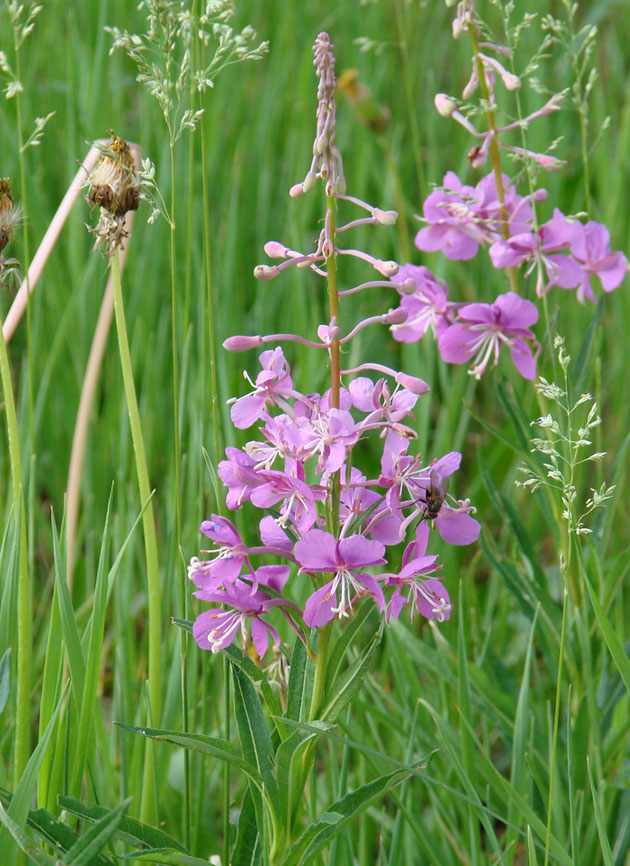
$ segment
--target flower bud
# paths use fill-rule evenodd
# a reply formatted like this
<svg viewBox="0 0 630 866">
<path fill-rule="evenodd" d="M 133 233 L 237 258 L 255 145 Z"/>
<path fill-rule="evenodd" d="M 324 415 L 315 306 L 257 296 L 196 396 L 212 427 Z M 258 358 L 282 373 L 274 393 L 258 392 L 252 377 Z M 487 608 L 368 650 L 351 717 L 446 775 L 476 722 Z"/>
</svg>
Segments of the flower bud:
<svg viewBox="0 0 630 866">
<path fill-rule="evenodd" d="M 435 106 L 441 117 L 448 118 L 451 116 L 457 108 L 456 103 L 450 97 L 443 93 L 437 93 L 434 99 Z"/>
<path fill-rule="evenodd" d="M 381 316 L 381 321 L 383 324 L 390 325 L 401 324 L 407 320 L 408 316 L 408 312 L 402 308 L 400 307 L 390 310 L 385 314 Z"/>
<path fill-rule="evenodd" d="M 287 258 L 287 250 L 285 246 L 279 242 L 272 241 L 268 241 L 264 246 L 264 250 L 267 255 L 271 258 Z"/>
<path fill-rule="evenodd" d="M 374 208 L 372 212 L 372 216 L 377 223 L 384 226 L 390 226 L 395 224 L 398 217 L 397 212 L 392 210 L 384 211 L 378 208 Z"/>
<path fill-rule="evenodd" d="M 409 277 L 398 284 L 398 288 L 405 294 L 410 295 L 416 291 L 417 285 L 413 278 Z"/>
<path fill-rule="evenodd" d="M 423 380 L 417 377 L 409 375 L 402 372 L 396 374 L 395 379 L 396 383 L 418 395 L 422 395 L 426 393 L 430 390 L 429 385 Z"/>
<path fill-rule="evenodd" d="M 248 336 L 236 335 L 226 339 L 223 343 L 223 347 L 228 351 L 237 353 L 247 351 L 254 348 L 257 348 L 263 345 L 263 341 L 261 336 Z"/>
<path fill-rule="evenodd" d="M 273 279 L 278 273 L 278 269 L 274 266 L 270 266 L 262 264 L 255 267 L 253 272 L 256 279 L 263 281 L 267 281 Z"/>
<path fill-rule="evenodd" d="M 297 183 L 290 188 L 289 193 L 290 197 L 295 198 L 302 196 L 306 191 L 303 183 Z"/>
<path fill-rule="evenodd" d="M 374 262 L 374 268 L 378 271 L 384 276 L 388 278 L 393 276 L 399 271 L 399 266 L 396 262 L 392 261 L 384 261 L 376 259 Z"/>
</svg>

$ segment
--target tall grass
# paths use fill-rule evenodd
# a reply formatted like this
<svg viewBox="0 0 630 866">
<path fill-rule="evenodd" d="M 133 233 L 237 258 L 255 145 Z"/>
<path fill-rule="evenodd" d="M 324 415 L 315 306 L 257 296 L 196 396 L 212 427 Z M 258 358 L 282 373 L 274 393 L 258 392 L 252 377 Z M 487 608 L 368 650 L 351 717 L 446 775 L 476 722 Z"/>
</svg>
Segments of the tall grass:
<svg viewBox="0 0 630 866">
<path fill-rule="evenodd" d="M 249 436 L 231 426 L 224 400 L 243 393 L 242 368 L 255 366 L 255 357 L 213 352 L 231 333 L 302 332 L 327 318 L 325 299 L 301 270 L 281 285 L 257 282 L 251 277 L 265 241 L 278 235 L 297 248 L 310 244 L 320 201 L 288 199 L 287 189 L 303 177 L 312 146 L 315 100 L 311 47 L 316 33 L 327 29 L 337 49 L 337 69 L 354 66 L 393 118 L 380 136 L 360 125 L 350 103 L 338 98 L 338 132 L 349 188 L 388 207 L 398 207 L 412 237 L 424 195 L 450 169 L 475 184 L 466 160 L 467 134 L 434 112 L 435 92 L 460 92 L 468 76 L 469 46 L 451 40 L 451 12 L 442 3 L 252 0 L 238 4 L 237 26 L 252 24 L 271 49 L 263 61 L 228 67 L 203 99 L 203 127 L 172 149 L 158 106 L 135 80 L 136 66 L 120 51 L 110 56 L 106 25 L 143 32 L 144 11 L 120 0 L 47 3 L 21 48 L 22 101 L 0 100 L 0 176 L 12 177 L 15 201 L 27 203 L 28 238 L 20 234 L 10 249 L 26 265 L 90 142 L 112 127 L 153 159 L 161 191 L 174 190 L 174 225 L 136 218 L 124 277 L 125 311 L 156 520 L 161 587 L 162 729 L 203 733 L 237 742 L 222 659 L 202 653 L 170 618 L 194 619 L 197 602 L 180 598 L 186 559 L 199 551 L 199 521 L 222 507 L 215 469 L 217 443 L 242 446 Z M 606 480 L 618 488 L 579 550 L 579 594 L 566 600 L 559 558 L 564 528 L 545 489 L 532 495 L 514 486 L 519 463 L 532 461 L 530 421 L 542 414 L 532 387 L 503 365 L 474 386 L 463 369 L 443 365 L 432 344 L 399 347 L 385 333 L 365 332 L 359 348 L 432 383 L 432 396 L 417 408 L 416 425 L 423 454 L 462 450 L 465 470 L 457 495 L 472 497 L 484 530 L 474 548 L 438 548 L 456 610 L 448 624 L 395 623 L 376 650 L 359 696 L 319 742 L 317 785 L 308 795 L 313 814 L 366 782 L 409 764 L 422 767 L 338 835 L 329 854 L 315 855 L 314 864 L 442 864 L 630 864 L 629 576 L 627 487 L 630 405 L 627 369 L 630 304 L 627 281 L 595 308 L 557 290 L 549 296 L 549 319 L 572 355 L 569 389 L 594 394 L 603 420 L 593 447 L 609 455 L 577 478 L 580 494 Z M 85 458 L 72 590 L 66 584 L 64 501 L 74 425 L 85 368 L 107 275 L 107 263 L 91 251 L 87 205 L 74 210 L 30 303 L 31 340 L 24 320 L 8 347 L 21 457 L 21 494 L 6 432 L 12 414 L 6 367 L 0 443 L 0 657 L 12 646 L 12 659 L 0 667 L 0 706 L 4 701 L 0 770 L 3 863 L 16 863 L 19 833 L 49 842 L 36 806 L 67 822 L 71 848 L 77 824 L 89 852 L 63 862 L 110 863 L 123 842 L 139 848 L 141 832 L 128 816 L 139 816 L 146 779 L 144 739 L 123 726 L 149 726 L 148 609 L 140 498 L 118 354 L 113 334 L 105 353 Z M 578 23 L 599 26 L 587 142 L 591 217 L 609 225 L 614 249 L 630 249 L 630 90 L 628 75 L 630 23 L 622 5 L 598 0 L 578 10 Z M 181 845 L 198 858 L 221 855 L 230 817 L 242 802 L 247 780 L 212 757 L 193 752 L 185 774 L 183 750 L 162 742 L 155 745 L 156 828 L 146 844 L 158 849 Z M 536 151 L 558 136 L 566 168 L 541 180 L 552 206 L 570 214 L 585 209 L 581 118 L 570 107 L 532 126 L 527 142 Z M 411 250 L 411 259 L 447 279 L 457 300 L 492 299 L 501 289 L 502 273 Z M 27 723 L 18 713 L 15 664 L 21 632 L 17 612 L 30 563 L 30 693 Z M 327 366 L 298 346 L 289 352 L 294 378 L 303 390 L 326 388 Z M 572 85 L 571 63 L 555 48 L 538 75 L 553 91 Z M 23 191 L 17 142 L 28 138 L 35 118 L 55 111 L 38 146 L 26 149 Z M 372 253 L 402 261 L 404 236 L 392 231 L 370 238 Z M 0 7 L 0 49 L 13 58 L 8 11 Z M 14 768 L 16 739 L 38 745 L 26 767 Z M 524 92 L 523 112 L 536 108 L 541 97 Z M 356 300 L 351 321 L 368 311 L 367 302 Z M 545 14 L 549 4 L 536 0 L 527 10 Z M 0 304 L 4 318 L 12 297 L 3 291 Z M 235 523 L 247 535 L 247 518 L 237 513 Z"/>
</svg>

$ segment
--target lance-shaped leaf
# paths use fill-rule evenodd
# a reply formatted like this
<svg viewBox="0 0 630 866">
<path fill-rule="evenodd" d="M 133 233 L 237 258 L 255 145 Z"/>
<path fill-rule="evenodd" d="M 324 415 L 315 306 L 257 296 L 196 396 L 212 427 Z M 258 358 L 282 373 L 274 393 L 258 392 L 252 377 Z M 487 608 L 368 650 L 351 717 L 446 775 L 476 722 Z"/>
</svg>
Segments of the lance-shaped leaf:
<svg viewBox="0 0 630 866">
<path fill-rule="evenodd" d="M 222 739 L 200 734 L 185 734 L 175 731 L 138 727 L 117 722 L 119 727 L 159 741 L 165 742 L 215 757 L 233 765 L 238 769 L 242 770 L 255 785 L 260 788 L 262 784 L 261 776 L 253 764 L 244 759 L 230 742 Z"/>
<path fill-rule="evenodd" d="M 392 788 L 411 776 L 413 771 L 409 770 L 397 770 L 372 781 L 349 793 L 331 805 L 298 839 L 282 862 L 280 866 L 302 866 L 313 862 L 311 858 L 320 851 L 359 814 L 374 802 L 381 798 Z"/>
</svg>

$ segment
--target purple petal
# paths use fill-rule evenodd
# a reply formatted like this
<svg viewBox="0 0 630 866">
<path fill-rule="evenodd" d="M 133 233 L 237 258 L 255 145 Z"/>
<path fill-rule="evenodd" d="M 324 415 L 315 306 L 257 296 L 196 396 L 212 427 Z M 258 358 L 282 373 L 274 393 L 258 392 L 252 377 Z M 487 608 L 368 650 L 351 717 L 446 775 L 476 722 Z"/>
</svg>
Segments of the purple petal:
<svg viewBox="0 0 630 866">
<path fill-rule="evenodd" d="M 230 414 L 234 426 L 240 429 L 245 429 L 251 426 L 261 417 L 261 413 L 264 408 L 266 401 L 265 397 L 252 394 L 241 397 L 232 405 Z"/>
<path fill-rule="evenodd" d="M 384 596 L 382 588 L 379 582 L 374 578 L 366 573 L 363 573 L 358 576 L 370 594 L 371 594 L 379 609 L 382 612 L 384 608 Z"/>
<path fill-rule="evenodd" d="M 227 519 L 218 515 L 212 514 L 210 520 L 203 521 L 200 527 L 200 531 L 213 540 L 221 545 L 231 547 L 237 545 L 242 544 L 241 539 L 233 523 Z"/>
<path fill-rule="evenodd" d="M 264 546 L 269 547 L 277 548 L 289 551 L 293 550 L 293 542 L 270 514 L 261 519 L 259 526 L 260 536 Z"/>
<path fill-rule="evenodd" d="M 386 610 L 385 619 L 386 617 L 386 624 L 389 625 L 392 618 L 395 619 L 399 618 L 400 613 L 407 602 L 407 599 L 401 593 L 400 587 L 397 587 L 388 604 Z"/>
<path fill-rule="evenodd" d="M 508 292 L 497 297 L 493 306 L 501 311 L 502 330 L 510 334 L 513 327 L 522 328 L 526 328 L 536 323 L 538 319 L 538 309 L 533 303 L 521 297 L 513 292 Z"/>
<path fill-rule="evenodd" d="M 289 566 L 279 565 L 265 565 L 260 567 L 256 571 L 256 575 L 258 582 L 267 586 L 279 593 L 281 593 L 289 577 L 290 571 Z"/>
<path fill-rule="evenodd" d="M 481 524 L 467 513 L 453 510 L 447 507 L 443 507 L 435 521 L 440 535 L 447 543 L 460 546 L 470 544 L 477 540 L 481 528 Z"/>
<path fill-rule="evenodd" d="M 446 363 L 459 364 L 467 363 L 470 359 L 473 350 L 472 347 L 477 338 L 477 334 L 469 330 L 465 325 L 460 324 L 456 324 L 449 327 L 440 334 L 438 338 L 438 347 L 441 357 Z"/>
<path fill-rule="evenodd" d="M 436 619 L 443 621 L 449 619 L 452 608 L 447 590 L 439 580 L 431 578 L 422 583 L 421 588 L 417 595 L 418 608 L 423 616 L 429 620 Z"/>
<path fill-rule="evenodd" d="M 344 564 L 351 570 L 371 565 L 384 563 L 383 555 L 385 551 L 385 547 L 381 542 L 370 540 L 361 535 L 357 534 L 340 540 L 338 546 L 338 558 L 339 564 Z"/>
<path fill-rule="evenodd" d="M 458 452 L 451 451 L 444 455 L 433 463 L 431 467 L 431 470 L 436 472 L 439 477 L 442 478 L 448 477 L 458 470 L 461 464 L 462 454 Z"/>
<path fill-rule="evenodd" d="M 310 529 L 301 540 L 296 543 L 294 550 L 294 555 L 303 569 L 310 571 L 336 571 L 338 563 L 337 558 L 337 545 L 333 536 L 325 531 L 317 529 Z"/>
<path fill-rule="evenodd" d="M 510 349 L 512 360 L 520 374 L 526 379 L 531 380 L 536 379 L 536 363 L 529 346 L 525 341 L 519 338 L 515 338 Z"/>
<path fill-rule="evenodd" d="M 621 252 L 615 252 L 598 261 L 597 264 L 597 274 L 601 280 L 604 291 L 609 292 L 617 288 L 624 279 L 628 269 L 628 264 L 625 255 Z"/>
<path fill-rule="evenodd" d="M 251 627 L 251 636 L 259 659 L 263 659 L 266 653 L 268 645 L 268 633 L 266 624 L 260 619 L 256 617 L 252 620 Z"/>
<path fill-rule="evenodd" d="M 232 611 L 224 611 L 216 608 L 201 613 L 192 625 L 193 636 L 201 649 L 210 650 L 215 653 L 228 646 L 233 642 L 240 625 L 240 617 Z M 209 634 L 217 629 L 225 628 L 225 632 L 221 638 L 216 634 L 212 643 L 209 639 Z"/>
<path fill-rule="evenodd" d="M 336 607 L 336 593 L 330 595 L 331 581 L 319 589 L 307 599 L 305 606 L 303 619 L 307 626 L 311 628 L 315 627 L 318 628 L 325 625 L 334 618 L 335 614 L 332 608 Z"/>
</svg>

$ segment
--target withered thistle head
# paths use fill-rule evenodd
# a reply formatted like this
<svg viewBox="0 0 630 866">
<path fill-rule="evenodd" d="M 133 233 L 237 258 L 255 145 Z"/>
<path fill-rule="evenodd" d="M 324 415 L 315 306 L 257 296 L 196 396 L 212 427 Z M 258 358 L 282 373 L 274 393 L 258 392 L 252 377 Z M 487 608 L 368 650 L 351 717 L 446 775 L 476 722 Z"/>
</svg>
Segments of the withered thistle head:
<svg viewBox="0 0 630 866">
<path fill-rule="evenodd" d="M 92 208 L 100 206 L 100 217 L 96 228 L 89 230 L 97 236 L 95 246 L 102 249 L 106 255 L 111 255 L 115 249 L 127 235 L 124 226 L 125 214 L 138 208 L 140 197 L 140 185 L 135 172 L 133 156 L 127 142 L 109 130 L 112 138 L 109 151 L 112 155 L 103 155 L 92 172 L 88 181 L 89 191 L 86 199 Z"/>
<path fill-rule="evenodd" d="M 140 186 L 135 174 L 133 157 L 128 144 L 125 140 L 115 135 L 113 131 L 109 129 L 112 139 L 109 149 L 115 156 L 104 155 L 99 161 L 90 176 L 89 185 L 89 191 L 87 199 L 92 207 L 99 206 L 106 209 L 114 216 L 123 216 L 127 212 L 138 208 L 140 193 Z"/>
<path fill-rule="evenodd" d="M 14 207 L 9 178 L 0 178 L 0 254 L 4 249 L 13 235 L 15 227 L 19 218 L 17 211 Z"/>
</svg>

